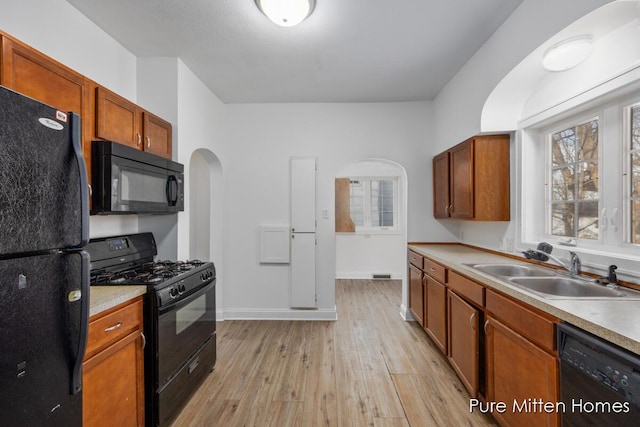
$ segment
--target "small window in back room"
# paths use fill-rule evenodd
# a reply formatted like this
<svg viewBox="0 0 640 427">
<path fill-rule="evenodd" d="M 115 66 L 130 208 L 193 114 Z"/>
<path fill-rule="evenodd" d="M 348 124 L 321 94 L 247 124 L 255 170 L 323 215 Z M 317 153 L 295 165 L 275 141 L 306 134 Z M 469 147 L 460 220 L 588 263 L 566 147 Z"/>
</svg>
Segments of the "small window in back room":
<svg viewBox="0 0 640 427">
<path fill-rule="evenodd" d="M 550 189 L 548 208 L 549 218 L 548 226 L 551 235 L 563 237 L 595 240 L 599 240 L 599 161 L 598 157 L 599 131 L 599 122 L 597 117 L 561 130 L 551 134 L 549 139 L 550 153 L 549 159 Z"/>
<path fill-rule="evenodd" d="M 350 210 L 351 218 L 355 224 L 357 230 L 397 230 L 397 178 L 350 178 Z"/>
</svg>

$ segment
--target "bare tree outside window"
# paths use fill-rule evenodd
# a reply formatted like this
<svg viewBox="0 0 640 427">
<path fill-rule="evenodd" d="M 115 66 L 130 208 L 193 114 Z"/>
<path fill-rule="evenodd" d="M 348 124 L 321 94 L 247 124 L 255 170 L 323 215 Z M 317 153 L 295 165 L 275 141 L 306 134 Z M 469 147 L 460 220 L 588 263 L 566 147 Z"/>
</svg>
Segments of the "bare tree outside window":
<svg viewBox="0 0 640 427">
<path fill-rule="evenodd" d="M 555 236 L 596 240 L 599 238 L 599 192 L 598 143 L 598 118 L 551 134 L 551 165 L 550 172 L 551 184 L 550 223 L 551 234 Z M 640 159 L 638 159 L 638 181 L 640 183 Z M 640 197 L 640 184 L 638 193 Z"/>
<path fill-rule="evenodd" d="M 630 159 L 631 173 L 629 174 L 630 182 L 630 203 L 631 235 L 631 243 L 640 243 L 640 105 L 636 105 L 631 108 L 630 133 Z"/>
</svg>

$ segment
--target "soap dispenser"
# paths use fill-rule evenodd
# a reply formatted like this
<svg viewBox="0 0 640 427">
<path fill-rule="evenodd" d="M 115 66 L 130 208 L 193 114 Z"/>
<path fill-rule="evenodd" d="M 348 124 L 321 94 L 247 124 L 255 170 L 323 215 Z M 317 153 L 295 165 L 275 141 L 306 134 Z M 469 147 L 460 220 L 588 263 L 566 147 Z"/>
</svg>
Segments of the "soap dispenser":
<svg viewBox="0 0 640 427">
<path fill-rule="evenodd" d="M 615 265 L 611 265 L 609 266 L 608 277 L 608 281 L 610 285 L 616 285 L 617 283 L 617 276 L 615 272 L 615 271 L 618 267 Z"/>
</svg>

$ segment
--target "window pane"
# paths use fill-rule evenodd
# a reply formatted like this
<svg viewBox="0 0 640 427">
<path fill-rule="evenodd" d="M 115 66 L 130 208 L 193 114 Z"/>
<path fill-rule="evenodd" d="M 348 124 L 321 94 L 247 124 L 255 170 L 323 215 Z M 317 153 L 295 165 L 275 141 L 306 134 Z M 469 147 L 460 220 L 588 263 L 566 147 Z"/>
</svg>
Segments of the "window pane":
<svg viewBox="0 0 640 427">
<path fill-rule="evenodd" d="M 580 169 L 580 174 L 578 182 L 578 189 L 579 199 L 584 200 L 596 200 L 599 198 L 598 181 L 598 164 L 595 162 L 584 162 L 579 165 Z"/>
<path fill-rule="evenodd" d="M 631 203 L 631 243 L 640 243 L 640 200 L 633 200 Z"/>
<path fill-rule="evenodd" d="M 631 149 L 634 150 L 640 149 L 640 105 L 631 108 Z"/>
<path fill-rule="evenodd" d="M 575 200 L 575 179 L 573 166 L 552 170 L 552 200 Z"/>
<path fill-rule="evenodd" d="M 599 189 L 598 133 L 599 129 L 598 119 L 595 119 L 555 133 L 551 135 L 551 164 L 550 168 L 551 178 L 551 233 L 558 236 L 573 237 L 588 239 L 598 239 Z"/>
<path fill-rule="evenodd" d="M 582 160 L 597 159 L 598 155 L 598 120 L 593 120 L 586 123 L 576 126 L 578 149 L 578 160 Z"/>
<path fill-rule="evenodd" d="M 597 240 L 599 236 L 599 232 L 598 228 L 599 222 L 598 202 L 587 201 L 589 202 L 582 202 L 578 203 L 578 223 L 577 238 L 592 239 Z"/>
<path fill-rule="evenodd" d="M 371 225 L 375 227 L 393 227 L 393 210 L 394 206 L 393 199 L 393 181 L 389 180 L 371 180 Z"/>
<path fill-rule="evenodd" d="M 575 203 L 553 203 L 551 209 L 552 221 L 551 228 L 552 235 L 571 237 L 575 237 L 574 221 L 575 211 Z"/>
<path fill-rule="evenodd" d="M 576 151 L 576 141 L 575 128 L 571 128 L 556 133 L 552 135 L 552 164 L 554 167 L 573 163 L 577 160 L 575 159 Z"/>
<path fill-rule="evenodd" d="M 356 227 L 362 227 L 364 224 L 364 187 L 361 181 L 352 180 L 350 183 L 350 215 Z"/>
<path fill-rule="evenodd" d="M 640 153 L 632 153 L 631 156 L 631 197 L 640 197 Z"/>
</svg>

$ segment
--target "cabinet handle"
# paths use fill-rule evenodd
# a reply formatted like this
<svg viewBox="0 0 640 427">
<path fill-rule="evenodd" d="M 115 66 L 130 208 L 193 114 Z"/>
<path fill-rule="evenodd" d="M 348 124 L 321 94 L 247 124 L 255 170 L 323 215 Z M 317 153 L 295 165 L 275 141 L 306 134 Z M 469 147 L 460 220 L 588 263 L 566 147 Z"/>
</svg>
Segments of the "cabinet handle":
<svg viewBox="0 0 640 427">
<path fill-rule="evenodd" d="M 88 184 L 89 197 L 90 196 L 92 196 L 92 188 L 91 184 Z"/>
<path fill-rule="evenodd" d="M 436 270 L 436 269 L 432 267 L 431 266 L 430 271 L 435 272 Z"/>
<path fill-rule="evenodd" d="M 149 149 L 151 145 L 151 141 L 150 137 L 147 136 L 146 139 L 147 141 L 146 148 Z"/>
<path fill-rule="evenodd" d="M 470 324 L 471 328 L 475 330 L 475 325 L 474 323 L 476 315 L 476 314 L 475 310 L 470 317 Z"/>
<path fill-rule="evenodd" d="M 449 207 L 449 215 L 451 215 L 454 211 L 454 207 L 455 206 L 451 205 Z"/>
<path fill-rule="evenodd" d="M 141 134 L 139 133 L 135 134 L 137 135 L 137 140 L 136 145 L 139 146 L 141 145 Z"/>
<path fill-rule="evenodd" d="M 445 215 L 448 216 L 449 216 L 449 205 L 446 205 L 445 208 Z"/>
<path fill-rule="evenodd" d="M 143 350 L 146 346 L 146 338 L 144 334 L 144 333 L 141 332 L 140 334 L 142 338 L 143 342 L 142 347 Z"/>
<path fill-rule="evenodd" d="M 118 323 L 112 326 L 105 329 L 104 332 L 110 332 L 118 329 L 122 327 L 123 325 L 123 323 L 122 322 L 118 322 Z"/>
<path fill-rule="evenodd" d="M 484 324 L 484 329 L 483 327 L 485 335 L 488 334 L 487 329 L 487 325 L 488 327 L 489 320 L 487 319 Z"/>
</svg>

